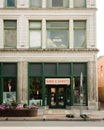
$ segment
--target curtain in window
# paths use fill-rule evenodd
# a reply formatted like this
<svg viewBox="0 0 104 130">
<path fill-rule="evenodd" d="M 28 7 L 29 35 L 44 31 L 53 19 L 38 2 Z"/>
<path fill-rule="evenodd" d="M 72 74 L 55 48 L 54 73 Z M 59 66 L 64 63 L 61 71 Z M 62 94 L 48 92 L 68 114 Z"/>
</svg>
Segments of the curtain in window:
<svg viewBox="0 0 104 130">
<path fill-rule="evenodd" d="M 40 8 L 42 5 L 42 0 L 30 0 L 30 7 L 36 8 Z"/>
<path fill-rule="evenodd" d="M 74 0 L 74 7 L 80 8 L 81 6 L 82 8 L 86 7 L 86 0 Z"/>
<path fill-rule="evenodd" d="M 16 30 L 5 30 L 5 47 L 16 47 L 17 38 L 17 34 Z"/>
<path fill-rule="evenodd" d="M 41 47 L 41 31 L 39 30 L 31 30 L 30 33 L 30 47 Z"/>
<path fill-rule="evenodd" d="M 41 21 L 30 21 L 30 47 L 36 48 L 34 47 L 39 48 L 41 47 Z"/>
<path fill-rule="evenodd" d="M 74 48 L 86 48 L 86 22 L 84 21 L 75 21 L 74 24 Z"/>
<path fill-rule="evenodd" d="M 54 7 L 59 7 L 68 8 L 69 6 L 69 0 L 47 0 L 47 7 L 51 8 Z"/>
<path fill-rule="evenodd" d="M 68 34 L 69 30 L 68 32 L 69 29 L 68 22 L 60 22 L 56 21 L 58 22 L 47 22 L 47 48 L 68 48 L 69 46 L 68 47 L 69 43 L 69 32 Z"/>
</svg>

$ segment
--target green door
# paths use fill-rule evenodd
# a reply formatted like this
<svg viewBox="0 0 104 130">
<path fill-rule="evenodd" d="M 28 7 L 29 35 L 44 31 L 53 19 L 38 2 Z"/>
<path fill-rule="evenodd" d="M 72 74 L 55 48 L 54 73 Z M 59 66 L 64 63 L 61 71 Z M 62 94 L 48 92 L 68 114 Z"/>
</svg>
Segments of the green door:
<svg viewBox="0 0 104 130">
<path fill-rule="evenodd" d="M 65 92 L 65 86 L 61 86 L 57 85 L 59 86 L 53 86 L 49 87 L 49 96 L 48 94 L 49 100 L 49 107 L 52 108 L 65 108 L 65 102 L 66 96 L 65 98 L 66 93 L 65 95 L 66 90 Z"/>
</svg>

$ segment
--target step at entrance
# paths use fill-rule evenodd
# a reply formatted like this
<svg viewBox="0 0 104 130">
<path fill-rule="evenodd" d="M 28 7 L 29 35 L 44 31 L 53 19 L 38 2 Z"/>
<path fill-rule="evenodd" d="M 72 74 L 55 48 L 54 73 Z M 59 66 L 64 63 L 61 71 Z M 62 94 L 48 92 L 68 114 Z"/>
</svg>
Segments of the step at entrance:
<svg viewBox="0 0 104 130">
<path fill-rule="evenodd" d="M 60 114 L 66 114 L 64 115 L 69 114 L 74 114 L 72 110 L 60 109 L 46 109 L 45 111 L 44 109 L 44 114 L 55 114 L 53 115 Z"/>
</svg>

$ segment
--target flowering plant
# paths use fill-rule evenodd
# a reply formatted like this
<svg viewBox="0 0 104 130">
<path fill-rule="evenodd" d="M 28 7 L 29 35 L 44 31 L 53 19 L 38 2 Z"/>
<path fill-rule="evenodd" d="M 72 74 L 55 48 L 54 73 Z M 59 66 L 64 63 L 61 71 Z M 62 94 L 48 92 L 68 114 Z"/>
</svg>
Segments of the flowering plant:
<svg viewBox="0 0 104 130">
<path fill-rule="evenodd" d="M 14 109 L 22 110 L 25 109 L 23 110 L 28 109 L 38 109 L 38 107 L 34 106 L 29 106 L 26 104 L 17 104 L 17 103 L 13 101 L 11 104 L 8 104 L 6 103 L 2 105 L 0 105 L 0 110 Z"/>
</svg>

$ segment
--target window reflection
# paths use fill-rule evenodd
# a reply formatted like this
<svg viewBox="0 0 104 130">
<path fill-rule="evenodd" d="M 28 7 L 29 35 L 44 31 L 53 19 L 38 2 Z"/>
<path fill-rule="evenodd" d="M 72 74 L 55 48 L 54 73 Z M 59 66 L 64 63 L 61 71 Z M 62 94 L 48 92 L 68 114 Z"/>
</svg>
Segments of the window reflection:
<svg viewBox="0 0 104 130">
<path fill-rule="evenodd" d="M 42 105 L 42 91 L 41 88 L 42 90 L 42 85 L 41 85 L 42 83 L 42 79 L 40 78 L 30 78 L 30 97 L 29 95 L 30 101 L 30 105 Z"/>
<path fill-rule="evenodd" d="M 74 78 L 73 81 L 74 97 L 74 105 L 80 105 L 80 77 L 77 78 Z M 83 102 L 82 100 L 84 106 L 85 104 L 86 106 L 86 82 L 85 84 L 86 78 L 84 78 L 83 81 L 83 90 L 82 95 L 83 93 L 83 100 L 82 98 Z"/>
<path fill-rule="evenodd" d="M 69 46 L 69 32 L 68 34 L 69 30 L 68 32 L 69 28 L 69 25 L 67 21 L 62 22 L 60 21 L 55 22 L 57 21 L 49 21 L 51 22 L 47 22 L 47 48 L 68 48 Z"/>
</svg>

